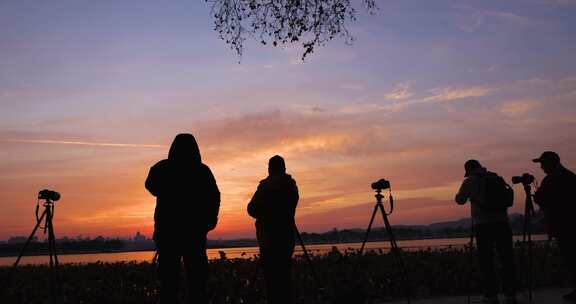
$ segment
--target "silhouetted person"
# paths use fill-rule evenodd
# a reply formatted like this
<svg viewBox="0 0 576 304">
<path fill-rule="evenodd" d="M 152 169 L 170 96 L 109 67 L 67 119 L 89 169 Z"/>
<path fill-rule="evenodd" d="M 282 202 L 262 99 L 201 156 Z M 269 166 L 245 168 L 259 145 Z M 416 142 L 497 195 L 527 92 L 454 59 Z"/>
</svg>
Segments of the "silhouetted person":
<svg viewBox="0 0 576 304">
<path fill-rule="evenodd" d="M 277 155 L 269 159 L 268 177 L 261 181 L 248 206 L 248 214 L 256 219 L 256 224 L 257 237 L 260 249 L 260 253 L 266 284 L 268 304 L 292 303 L 292 256 L 295 244 L 295 224 L 294 219 L 296 207 L 299 199 L 298 189 L 295 181 L 286 171 L 284 159 Z"/>
<path fill-rule="evenodd" d="M 494 260 L 494 248 L 498 254 L 503 269 L 502 274 L 503 291 L 506 298 L 506 303 L 512 304 L 516 303 L 515 296 L 515 267 L 513 255 L 513 240 L 506 207 L 496 208 L 487 199 L 486 187 L 488 178 L 498 177 L 495 173 L 490 172 L 476 160 L 468 160 L 465 164 L 465 179 L 455 197 L 455 201 L 462 206 L 470 199 L 471 205 L 471 213 L 478 250 L 479 261 L 482 274 L 482 283 L 484 291 L 483 303 L 498 303 L 498 289 Z"/>
<path fill-rule="evenodd" d="M 194 137 L 190 134 L 177 134 L 169 150 L 168 158 L 160 161 L 151 168 L 145 183 L 146 189 L 157 198 L 154 217 L 155 223 L 153 236 L 158 253 L 160 289 L 160 304 L 167 304 L 178 303 L 178 292 L 181 261 L 183 259 L 186 271 L 190 303 L 208 303 L 206 288 L 208 273 L 208 265 L 206 253 L 206 236 L 209 231 L 215 228 L 220 204 L 220 193 L 213 175 L 209 167 L 202 163 L 198 146 Z"/>
<path fill-rule="evenodd" d="M 569 301 L 576 302 L 576 203 L 575 195 L 576 187 L 576 175 L 561 164 L 559 155 L 554 152 L 546 151 L 538 158 L 532 161 L 540 164 L 546 175 L 537 191 L 535 193 L 535 201 L 540 207 L 543 212 L 548 234 L 557 239 L 561 254 L 572 277 L 573 291 L 569 294 L 565 295 L 563 298 Z"/>
</svg>

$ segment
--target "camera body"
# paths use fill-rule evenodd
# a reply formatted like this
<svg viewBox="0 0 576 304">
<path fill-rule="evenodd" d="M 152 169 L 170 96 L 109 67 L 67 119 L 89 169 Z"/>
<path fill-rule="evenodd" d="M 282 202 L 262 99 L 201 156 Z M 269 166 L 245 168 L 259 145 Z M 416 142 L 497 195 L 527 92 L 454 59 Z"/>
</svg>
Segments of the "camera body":
<svg viewBox="0 0 576 304">
<path fill-rule="evenodd" d="M 534 176 L 528 173 L 525 173 L 520 176 L 513 176 L 512 179 L 512 183 L 514 184 L 518 184 L 520 183 L 524 185 L 529 185 L 533 183 L 535 178 L 534 177 Z"/>
<path fill-rule="evenodd" d="M 61 196 L 60 193 L 57 192 L 52 190 L 46 189 L 42 189 L 38 194 L 38 199 L 42 199 L 48 201 L 52 201 L 54 202 L 59 200 Z"/>
<path fill-rule="evenodd" d="M 385 179 L 381 179 L 371 184 L 371 188 L 374 190 L 379 191 L 383 190 L 388 189 L 391 187 L 390 181 L 389 181 Z"/>
</svg>

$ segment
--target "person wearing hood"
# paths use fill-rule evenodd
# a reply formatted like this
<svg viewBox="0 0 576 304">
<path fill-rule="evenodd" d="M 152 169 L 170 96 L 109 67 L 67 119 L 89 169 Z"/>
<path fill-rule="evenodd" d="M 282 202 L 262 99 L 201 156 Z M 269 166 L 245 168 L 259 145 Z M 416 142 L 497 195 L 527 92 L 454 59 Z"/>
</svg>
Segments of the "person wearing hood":
<svg viewBox="0 0 576 304">
<path fill-rule="evenodd" d="M 482 284 L 484 291 L 483 303 L 499 303 L 497 295 L 498 291 L 494 261 L 494 248 L 497 252 L 502 268 L 502 285 L 507 304 L 512 304 L 516 303 L 515 295 L 516 275 L 513 252 L 513 240 L 506 207 L 498 208 L 491 207 L 493 202 L 488 202 L 487 185 L 488 178 L 493 177 L 499 178 L 497 174 L 489 171 L 476 160 L 468 160 L 465 164 L 465 178 L 455 198 L 456 203 L 462 205 L 470 200 L 473 230 L 475 234 L 479 261 L 482 274 Z"/>
<path fill-rule="evenodd" d="M 216 227 L 220 203 L 220 193 L 213 175 L 209 167 L 202 163 L 199 148 L 193 134 L 177 134 L 170 148 L 167 159 L 162 160 L 151 167 L 144 186 L 156 199 L 156 206 L 154 216 L 154 232 L 153 236 L 158 254 L 158 261 L 160 288 L 160 303 L 165 304 L 178 303 L 178 291 L 181 263 L 183 259 L 187 275 L 188 297 L 190 303 L 209 303 L 206 288 L 208 273 L 208 263 L 206 253 L 207 233 Z"/>
<path fill-rule="evenodd" d="M 256 229 L 264 275 L 266 282 L 267 299 L 269 304 L 292 303 L 292 284 L 291 280 L 292 256 L 295 245 L 295 223 L 294 219 L 296 208 L 299 198 L 298 189 L 295 181 L 286 171 L 284 159 L 277 155 L 270 158 L 268 168 L 269 176 L 260 182 L 257 189 L 248 205 L 247 210 L 250 216 L 256 219 Z"/>
<path fill-rule="evenodd" d="M 576 221 L 573 220 L 576 213 L 576 203 L 574 197 L 574 192 L 576 188 L 576 175 L 571 171 L 562 165 L 559 155 L 552 151 L 545 151 L 539 158 L 533 159 L 533 163 L 539 163 L 542 169 L 546 175 L 534 196 L 536 205 L 537 203 L 543 212 L 548 234 L 556 239 L 566 267 L 571 276 L 572 282 L 572 291 L 562 297 L 569 302 L 576 302 Z"/>
</svg>

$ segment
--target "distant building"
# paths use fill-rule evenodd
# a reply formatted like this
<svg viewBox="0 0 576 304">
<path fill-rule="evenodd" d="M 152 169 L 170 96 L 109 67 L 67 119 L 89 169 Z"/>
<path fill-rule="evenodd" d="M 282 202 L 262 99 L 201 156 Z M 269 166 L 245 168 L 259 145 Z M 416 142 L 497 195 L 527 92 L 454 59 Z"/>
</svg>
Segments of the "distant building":
<svg viewBox="0 0 576 304">
<path fill-rule="evenodd" d="M 134 237 L 134 239 L 133 239 L 135 243 L 145 242 L 146 240 L 146 236 L 142 234 L 138 231 Z"/>
</svg>

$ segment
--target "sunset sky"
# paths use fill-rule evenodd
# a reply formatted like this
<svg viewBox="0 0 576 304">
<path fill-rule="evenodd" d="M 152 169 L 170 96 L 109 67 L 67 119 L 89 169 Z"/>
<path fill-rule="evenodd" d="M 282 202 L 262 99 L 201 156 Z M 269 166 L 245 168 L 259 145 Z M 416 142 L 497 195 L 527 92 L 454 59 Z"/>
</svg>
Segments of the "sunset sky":
<svg viewBox="0 0 576 304">
<path fill-rule="evenodd" d="M 467 217 L 470 207 L 456 205 L 452 199 L 462 179 L 464 161 L 474 157 L 507 179 L 527 171 L 542 179 L 541 169 L 529 161 L 545 150 L 557 150 L 566 166 L 576 170 L 576 0 L 487 0 L 467 1 L 377 0 L 380 10 L 373 16 L 362 13 L 350 29 L 356 40 L 351 47 L 338 39 L 319 49 L 303 63 L 300 59 L 303 51 L 298 45 L 276 48 L 248 42 L 240 59 L 214 32 L 209 3 L 199 0 L 164 1 L 67 1 L 0 1 L 0 239 L 28 234 L 35 223 L 34 208 L 38 191 L 46 187 L 63 193 L 57 205 L 54 224 L 57 236 L 133 236 L 137 230 L 151 236 L 155 200 L 143 187 L 150 166 L 167 155 L 169 145 L 178 132 L 195 134 L 205 163 L 211 167 L 223 195 L 218 225 L 209 238 L 254 237 L 253 220 L 246 214 L 246 206 L 258 183 L 267 173 L 267 159 L 277 153 L 285 157 L 289 172 L 298 182 L 301 197 L 296 218 L 302 232 L 366 226 L 374 203 L 370 183 L 383 177 L 391 180 L 397 207 L 391 218 L 392 224 L 424 224 Z M 521 212 L 525 194 L 516 186 L 517 201 L 512 211 Z"/>
</svg>

